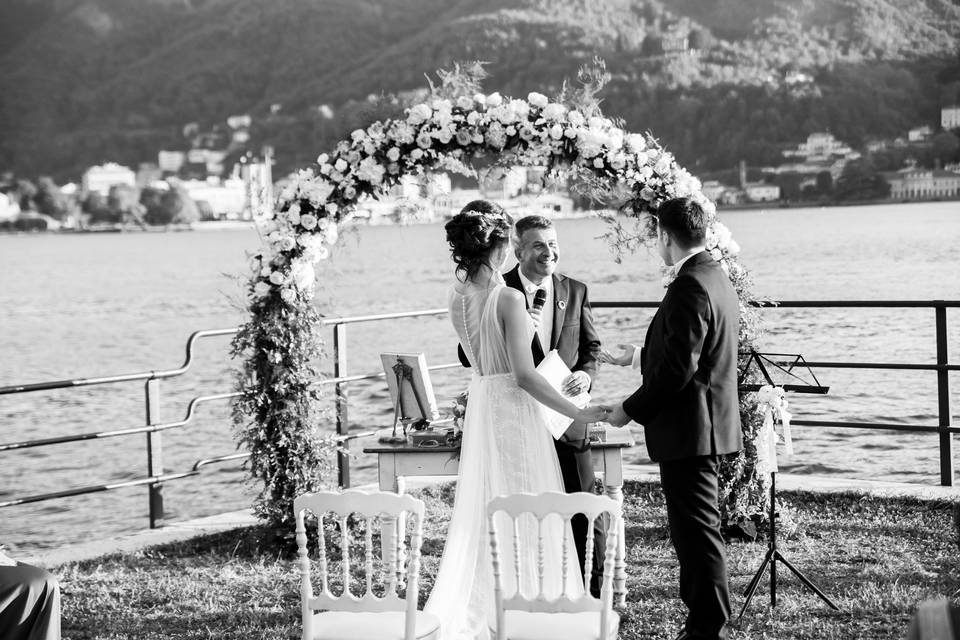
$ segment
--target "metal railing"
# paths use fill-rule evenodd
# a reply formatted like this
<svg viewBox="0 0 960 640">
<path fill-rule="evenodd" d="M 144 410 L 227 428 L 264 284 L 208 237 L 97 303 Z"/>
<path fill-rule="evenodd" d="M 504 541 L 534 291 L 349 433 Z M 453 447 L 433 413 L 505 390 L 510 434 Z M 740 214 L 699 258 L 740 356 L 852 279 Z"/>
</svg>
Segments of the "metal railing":
<svg viewBox="0 0 960 640">
<path fill-rule="evenodd" d="M 187 340 L 185 361 L 180 367 L 173 369 L 0 387 L 0 396 L 77 387 L 112 384 L 143 380 L 145 384 L 145 424 L 128 428 L 91 432 L 0 444 L 0 453 L 23 449 L 114 437 L 146 434 L 147 475 L 126 481 L 85 486 L 54 492 L 20 497 L 0 502 L 0 508 L 140 485 L 148 485 L 149 516 L 151 528 L 160 526 L 163 515 L 163 483 L 198 475 L 204 466 L 247 458 L 249 454 L 243 452 L 199 460 L 189 470 L 169 473 L 164 472 L 162 431 L 185 427 L 193 419 L 196 407 L 204 403 L 235 398 L 240 394 L 233 392 L 199 396 L 189 401 L 186 414 L 182 420 L 164 423 L 156 422 L 160 407 L 160 381 L 185 374 L 193 364 L 195 343 L 201 338 L 234 335 L 238 328 L 196 331 Z M 954 486 L 952 434 L 960 433 L 960 428 L 952 426 L 948 372 L 960 370 L 960 365 L 948 363 L 948 341 L 947 308 L 960 308 L 960 301 L 933 300 L 929 301 L 789 301 L 757 303 L 757 306 L 778 309 L 811 308 L 876 308 L 933 309 L 936 333 L 936 363 L 903 363 L 806 361 L 810 368 L 839 368 L 932 371 L 937 373 L 938 425 L 808 420 L 793 420 L 794 424 L 802 426 L 886 430 L 937 433 L 939 437 L 941 485 Z M 440 316 L 447 314 L 446 308 L 417 311 L 323 319 L 323 325 L 333 330 L 333 377 L 322 381 L 323 385 L 333 385 L 336 410 L 335 430 L 344 450 L 338 454 L 338 485 L 350 487 L 349 441 L 374 434 L 370 431 L 351 433 L 348 412 L 350 383 L 384 378 L 384 373 L 364 374 L 348 374 L 347 326 L 356 324 Z M 660 302 L 599 301 L 592 304 L 595 309 L 657 308 Z M 430 371 L 458 368 L 459 362 L 428 367 Z"/>
</svg>

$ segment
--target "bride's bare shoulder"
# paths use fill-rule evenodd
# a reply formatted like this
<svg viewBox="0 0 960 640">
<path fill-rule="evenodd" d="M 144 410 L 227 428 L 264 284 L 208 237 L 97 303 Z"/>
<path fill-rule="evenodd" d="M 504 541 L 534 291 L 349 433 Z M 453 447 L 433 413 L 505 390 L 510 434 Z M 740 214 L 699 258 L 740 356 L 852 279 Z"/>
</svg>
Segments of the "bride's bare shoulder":
<svg viewBox="0 0 960 640">
<path fill-rule="evenodd" d="M 501 298 L 500 299 L 508 304 L 519 304 L 525 307 L 526 301 L 523 293 L 511 287 L 503 287 L 500 294 Z"/>
</svg>

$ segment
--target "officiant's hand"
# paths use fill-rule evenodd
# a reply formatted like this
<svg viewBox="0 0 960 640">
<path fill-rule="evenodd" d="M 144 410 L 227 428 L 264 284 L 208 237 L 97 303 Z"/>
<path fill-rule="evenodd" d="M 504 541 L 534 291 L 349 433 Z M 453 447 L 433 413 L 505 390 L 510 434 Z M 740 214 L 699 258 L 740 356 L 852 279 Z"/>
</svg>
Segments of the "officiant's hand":
<svg viewBox="0 0 960 640">
<path fill-rule="evenodd" d="M 616 404 L 606 418 L 606 422 L 615 427 L 622 427 L 631 421 L 631 418 L 627 415 L 623 409 L 622 404 Z"/>
<path fill-rule="evenodd" d="M 567 396 L 575 396 L 589 389 L 591 381 L 590 375 L 583 371 L 575 371 L 565 378 L 562 383 L 562 393 Z"/>
<path fill-rule="evenodd" d="M 621 351 L 620 355 L 616 355 L 606 349 L 602 349 L 599 355 L 598 360 L 602 363 L 608 363 L 620 366 L 628 366 L 632 364 L 634 359 L 637 346 L 632 344 L 617 344 Z"/>
</svg>

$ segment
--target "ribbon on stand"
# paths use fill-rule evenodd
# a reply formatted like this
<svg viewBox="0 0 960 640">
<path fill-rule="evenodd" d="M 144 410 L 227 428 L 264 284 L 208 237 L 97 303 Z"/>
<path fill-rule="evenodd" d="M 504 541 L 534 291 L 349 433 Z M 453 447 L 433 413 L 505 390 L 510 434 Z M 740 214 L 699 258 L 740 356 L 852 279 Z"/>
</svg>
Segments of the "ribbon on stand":
<svg viewBox="0 0 960 640">
<path fill-rule="evenodd" d="M 790 424 L 792 417 L 791 413 L 787 410 L 788 405 L 783 388 L 770 385 L 765 385 L 758 390 L 758 409 L 763 415 L 763 421 L 757 441 L 757 469 L 765 474 L 778 471 L 776 446 L 779 440 L 784 443 L 784 452 L 788 455 L 793 455 L 793 448 Z M 777 433 L 776 426 L 778 422 L 781 426 L 780 434 Z"/>
</svg>

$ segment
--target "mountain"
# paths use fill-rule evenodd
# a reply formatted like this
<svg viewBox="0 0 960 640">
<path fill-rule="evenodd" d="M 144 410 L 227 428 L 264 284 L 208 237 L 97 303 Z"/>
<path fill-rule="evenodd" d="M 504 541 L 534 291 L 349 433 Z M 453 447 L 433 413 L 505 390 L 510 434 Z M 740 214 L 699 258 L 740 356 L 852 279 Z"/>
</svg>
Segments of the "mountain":
<svg viewBox="0 0 960 640">
<path fill-rule="evenodd" d="M 796 143 L 814 130 L 829 130 L 849 143 L 903 134 L 907 127 L 938 122 L 939 106 L 958 100 L 960 7 L 947 0 L 553 0 L 237 0 L 6 0 L 0 7 L 0 170 L 75 179 L 86 166 L 109 160 L 132 164 L 156 159 L 156 149 L 183 147 L 183 126 L 193 121 L 207 128 L 233 114 L 248 113 L 255 119 L 252 143 L 273 142 L 281 170 L 307 163 L 351 127 L 362 124 L 372 96 L 423 91 L 427 75 L 458 61 L 485 60 L 490 77 L 484 88 L 521 96 L 533 90 L 553 94 L 595 55 L 603 58 L 613 78 L 605 93 L 605 112 L 623 118 L 630 129 L 650 130 L 688 166 L 703 170 L 728 166 L 743 157 L 752 163 L 770 162 L 782 144 Z M 336 115 L 332 120 L 318 116 L 319 105 L 328 105 Z"/>
</svg>

